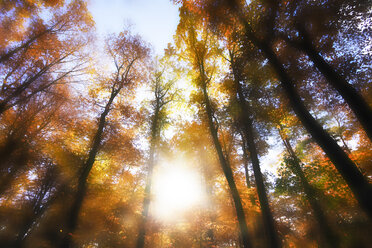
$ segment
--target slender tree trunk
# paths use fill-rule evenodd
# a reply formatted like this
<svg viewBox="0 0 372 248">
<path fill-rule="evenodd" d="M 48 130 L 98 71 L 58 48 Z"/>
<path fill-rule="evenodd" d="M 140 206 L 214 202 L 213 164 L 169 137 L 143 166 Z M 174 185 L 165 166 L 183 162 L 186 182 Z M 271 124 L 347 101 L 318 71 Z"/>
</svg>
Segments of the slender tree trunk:
<svg viewBox="0 0 372 248">
<path fill-rule="evenodd" d="M 295 113 L 312 137 L 323 150 L 329 158 L 349 186 L 360 205 L 368 215 L 372 219 L 372 186 L 354 163 L 337 143 L 323 128 L 309 112 L 298 94 L 290 77 L 269 44 L 257 38 L 251 30 L 249 25 L 244 18 L 241 18 L 245 27 L 247 38 L 252 41 L 254 45 L 262 51 L 277 74 L 281 83 L 281 85 Z"/>
<path fill-rule="evenodd" d="M 249 233 L 241 200 L 236 185 L 234 181 L 233 174 L 229 163 L 226 159 L 219 141 L 218 136 L 217 130 L 213 121 L 213 113 L 212 109 L 207 92 L 205 78 L 202 83 L 202 90 L 204 98 L 205 109 L 207 114 L 208 122 L 210 131 L 216 151 L 218 155 L 219 161 L 229 186 L 230 192 L 232 196 L 234 203 L 238 221 L 242 240 L 244 248 L 252 247 L 251 240 Z M 204 71 L 202 75 L 204 78 Z"/>
<path fill-rule="evenodd" d="M 340 138 L 342 142 L 344 147 L 348 154 L 351 154 L 352 153 L 350 149 L 346 143 L 344 139 L 342 134 L 340 134 L 339 138 Z"/>
<path fill-rule="evenodd" d="M 27 219 L 25 221 L 18 233 L 17 237 L 14 243 L 14 247 L 16 248 L 20 248 L 24 247 L 24 245 L 25 241 L 32 231 L 37 224 L 39 220 L 49 208 L 56 200 L 58 197 L 60 192 L 63 187 L 66 187 L 66 185 L 60 185 L 56 191 L 49 199 L 45 204 L 40 203 L 35 207 L 33 212 L 33 216 L 31 216 Z"/>
<path fill-rule="evenodd" d="M 79 213 L 85 196 L 87 185 L 87 180 L 94 163 L 101 144 L 103 132 L 106 122 L 106 118 L 109 112 L 114 99 L 117 95 L 121 89 L 114 89 L 113 87 L 109 101 L 106 105 L 104 110 L 100 117 L 99 122 L 98 128 L 94 137 L 92 146 L 89 153 L 87 161 L 84 163 L 81 175 L 79 176 L 77 189 L 67 221 L 66 231 L 64 230 L 65 235 L 61 243 L 60 248 L 68 248 L 72 247 L 72 235 L 75 231 L 77 227 Z"/>
<path fill-rule="evenodd" d="M 292 160 L 292 162 L 289 167 L 292 171 L 299 179 L 301 183 L 305 193 L 307 199 L 313 212 L 315 218 L 319 226 L 320 234 L 323 237 L 325 245 L 330 248 L 335 247 L 335 248 L 340 247 L 340 241 L 338 237 L 332 229 L 321 206 L 318 201 L 316 197 L 316 192 L 314 188 L 310 185 L 302 169 L 300 164 L 300 160 L 297 156 L 292 147 L 288 139 L 283 136 L 280 129 L 279 133 L 287 152 Z"/>
<path fill-rule="evenodd" d="M 240 106 L 240 110 L 239 117 L 247 144 L 248 151 L 249 151 L 255 179 L 260 206 L 262 213 L 263 221 L 265 229 L 265 232 L 267 236 L 268 246 L 274 248 L 281 247 L 281 243 L 278 237 L 273 217 L 271 212 L 263 178 L 260 167 L 256 146 L 254 140 L 254 136 L 252 123 L 252 119 L 250 116 L 250 111 L 243 94 L 239 80 L 239 76 L 234 68 L 234 62 L 232 57 L 231 63 L 234 76 L 234 81 L 237 92 L 238 98 L 238 102 Z"/>
<path fill-rule="evenodd" d="M 244 137 L 243 131 L 241 131 L 240 134 L 242 141 L 241 145 L 242 147 L 243 155 L 243 159 L 245 175 L 247 188 L 250 189 L 251 187 L 250 177 L 248 168 L 248 164 L 249 158 L 247 153 L 246 142 L 245 138 Z"/>
<path fill-rule="evenodd" d="M 151 134 L 151 142 L 149 156 L 147 178 L 144 195 L 143 207 L 142 214 L 139 227 L 139 233 L 137 239 L 136 248 L 143 248 L 145 244 L 146 226 L 148 215 L 150 203 L 153 171 L 155 163 L 155 152 L 158 141 L 158 137 L 159 131 L 158 133 L 159 114 L 160 106 L 157 104 L 155 111 L 154 117 L 152 121 Z"/>
<path fill-rule="evenodd" d="M 241 130 L 240 136 L 241 134 L 242 142 L 243 158 L 244 162 L 244 166 L 246 182 L 248 190 L 251 190 L 252 188 L 252 184 L 250 180 L 249 170 L 248 167 L 249 159 L 247 151 L 246 140 L 242 131 Z M 250 193 L 249 196 L 252 205 L 256 205 L 256 194 Z"/>
<path fill-rule="evenodd" d="M 308 34 L 304 28 L 300 26 L 298 29 L 301 39 L 299 46 L 306 54 L 331 85 L 335 88 L 352 110 L 370 139 L 372 142 L 372 109 L 364 99 L 355 88 L 328 63 L 324 59 L 316 50 L 316 49 L 312 43 Z"/>
</svg>

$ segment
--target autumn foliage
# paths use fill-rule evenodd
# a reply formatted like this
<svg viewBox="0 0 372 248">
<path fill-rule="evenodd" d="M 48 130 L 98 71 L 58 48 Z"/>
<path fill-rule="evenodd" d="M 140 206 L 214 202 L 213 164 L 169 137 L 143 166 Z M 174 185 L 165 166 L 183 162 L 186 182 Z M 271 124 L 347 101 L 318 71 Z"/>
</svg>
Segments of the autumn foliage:
<svg viewBox="0 0 372 248">
<path fill-rule="evenodd" d="M 0 247 L 186 247 L 370 247 L 372 240 L 372 147 L 371 20 L 371 7 L 369 1 L 335 0 L 320 1 L 268 0 L 185 0 L 173 1 L 179 8 L 179 21 L 173 41 L 160 57 L 153 54 L 148 43 L 128 28 L 100 40 L 95 30 L 95 23 L 88 9 L 89 1 L 77 0 L 65 1 L 18 0 L 0 2 Z M 177 163 L 199 174 L 203 200 L 195 205 L 181 204 L 181 211 L 160 216 L 156 215 L 156 176 L 159 171 L 177 167 Z M 176 200 L 167 195 L 167 204 L 174 206 Z"/>
</svg>

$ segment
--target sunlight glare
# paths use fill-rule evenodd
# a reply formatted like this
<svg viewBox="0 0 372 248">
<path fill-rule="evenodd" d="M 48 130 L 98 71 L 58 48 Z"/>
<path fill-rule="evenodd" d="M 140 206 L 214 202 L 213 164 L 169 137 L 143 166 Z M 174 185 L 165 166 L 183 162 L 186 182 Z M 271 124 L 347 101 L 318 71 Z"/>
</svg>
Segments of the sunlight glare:
<svg viewBox="0 0 372 248">
<path fill-rule="evenodd" d="M 173 221 L 182 218 L 185 213 L 195 207 L 202 206 L 204 199 L 204 193 L 201 177 L 196 171 L 183 165 L 176 163 L 174 164 L 167 164 L 159 167 L 154 176 L 153 193 L 154 199 L 152 209 L 155 217 L 164 221 Z"/>
</svg>

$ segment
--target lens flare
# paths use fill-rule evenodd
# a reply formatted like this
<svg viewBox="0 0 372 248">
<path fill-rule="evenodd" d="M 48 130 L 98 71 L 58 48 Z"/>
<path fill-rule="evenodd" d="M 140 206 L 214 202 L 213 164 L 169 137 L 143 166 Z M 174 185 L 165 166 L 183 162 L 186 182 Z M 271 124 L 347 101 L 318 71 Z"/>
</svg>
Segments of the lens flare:
<svg viewBox="0 0 372 248">
<path fill-rule="evenodd" d="M 201 207 L 203 204 L 205 199 L 204 194 L 205 191 L 203 186 L 202 179 L 198 172 L 184 165 L 177 163 L 169 163 L 158 167 L 154 175 L 152 192 L 153 198 L 152 211 L 155 218 L 165 221 L 176 221 L 182 219 L 185 213 L 196 207 Z"/>
</svg>

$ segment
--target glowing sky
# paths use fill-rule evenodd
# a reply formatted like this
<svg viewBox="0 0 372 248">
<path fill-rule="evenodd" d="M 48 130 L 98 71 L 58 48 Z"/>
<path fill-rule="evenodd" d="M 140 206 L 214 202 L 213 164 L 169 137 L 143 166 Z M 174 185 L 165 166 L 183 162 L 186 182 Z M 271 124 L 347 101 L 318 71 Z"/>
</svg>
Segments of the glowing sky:
<svg viewBox="0 0 372 248">
<path fill-rule="evenodd" d="M 96 23 L 96 28 L 99 35 L 103 36 L 112 33 L 119 33 L 126 25 L 131 24 L 133 32 L 140 34 L 144 40 L 150 43 L 153 47 L 156 54 L 161 55 L 166 47 L 168 43 L 172 42 L 175 31 L 179 20 L 178 13 L 178 7 L 173 4 L 171 0 L 90 0 L 89 7 L 94 20 Z"/>
</svg>

